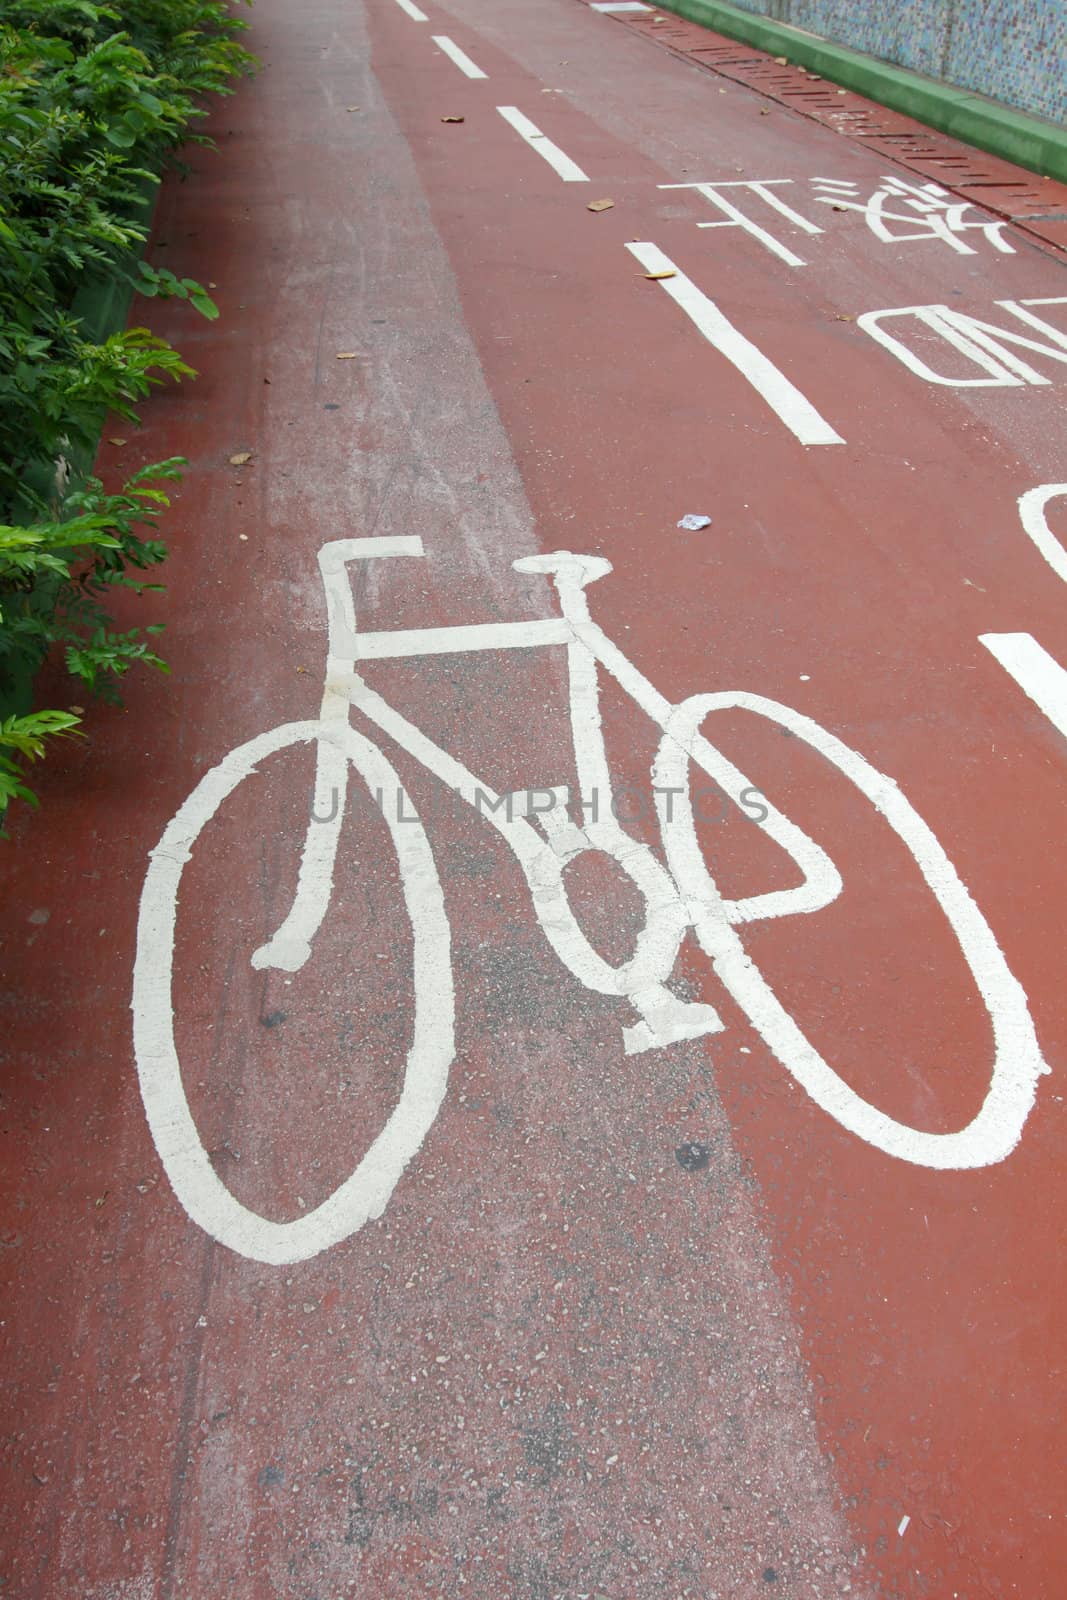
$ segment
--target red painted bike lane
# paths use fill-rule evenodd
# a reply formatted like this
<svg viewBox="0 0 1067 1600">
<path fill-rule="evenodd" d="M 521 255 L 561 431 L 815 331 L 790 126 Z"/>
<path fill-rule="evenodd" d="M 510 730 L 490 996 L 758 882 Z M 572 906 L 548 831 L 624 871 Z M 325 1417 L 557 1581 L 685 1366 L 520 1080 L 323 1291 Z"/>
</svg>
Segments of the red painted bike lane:
<svg viewBox="0 0 1067 1600">
<path fill-rule="evenodd" d="M 627 1002 L 592 991 L 557 958 L 507 840 L 357 713 L 425 822 L 449 926 L 458 1005 L 455 1058 L 441 1110 L 378 1220 L 312 1258 L 272 1267 L 208 1238 L 167 1185 L 137 1094 L 127 1006 L 145 857 L 193 786 L 249 738 L 318 715 L 328 620 L 315 557 L 329 539 L 421 540 L 425 554 L 351 555 L 360 631 L 548 620 L 560 612 L 552 586 L 511 562 L 560 547 L 610 560 L 614 570 L 586 591 L 593 618 L 666 700 L 737 690 L 795 708 L 890 776 L 934 831 L 1024 989 L 1046 1063 L 1058 1067 L 1063 739 L 978 637 L 1025 633 L 1067 662 L 1060 579 L 1020 523 L 1018 496 L 1062 479 L 1063 372 L 1052 356 L 1008 345 L 1049 382 L 958 388 L 924 379 L 856 321 L 868 312 L 939 304 L 1046 341 L 997 305 L 1065 294 L 1062 265 L 1014 233 L 1010 256 L 982 231 L 889 245 L 843 204 L 883 182 L 883 160 L 668 55 L 577 3 L 357 9 L 322 0 L 299 15 L 263 3 L 255 26 L 265 72 L 214 120 L 222 151 L 163 195 L 153 249 L 219 287 L 220 325 L 171 331 L 203 374 L 189 393 L 157 400 L 114 469 L 183 450 L 193 463 L 174 512 L 166 612 L 173 682 L 136 684 L 124 715 L 100 718 L 91 744 L 50 762 L 43 810 L 5 863 L 16 921 L 5 954 L 9 1228 L 7 1585 L 16 1594 L 143 1595 L 1056 1595 L 1063 1548 L 1059 1456 L 1057 1079 L 1044 1077 L 1016 1150 L 990 1167 L 940 1171 L 890 1156 L 840 1126 L 796 1085 L 689 937 L 677 993 L 719 1009 L 722 1033 L 626 1054 Z M 398 1100 L 414 1012 L 404 887 L 381 816 L 353 777 L 329 912 L 300 971 L 250 964 L 291 907 L 312 796 L 312 747 L 279 744 L 202 830 L 181 880 L 175 951 L 176 1053 L 211 1168 L 249 1211 L 279 1222 L 308 1216 L 357 1166 Z M 913 859 L 867 799 L 790 726 L 738 707 L 711 712 L 703 731 L 841 872 L 843 892 L 820 912 L 751 921 L 744 948 L 828 1062 L 866 1100 L 909 1128 L 949 1133 L 975 1116 L 989 1082 L 993 1040 L 973 979 Z M 481 651 L 368 664 L 369 685 L 497 792 L 575 782 L 562 650 Z M 670 297 L 683 274 L 773 363 L 842 443 L 806 445 Z M 640 894 L 600 853 L 576 858 L 564 879 L 582 924 L 610 963 L 625 962 L 646 913 Z M 698 827 L 721 892 L 737 899 L 793 888 L 798 869 L 762 830 L 739 818 Z M 615 781 L 646 797 L 659 730 L 610 684 L 602 708 Z M 681 182 L 772 181 L 814 235 L 745 190 L 745 213 L 805 265 L 793 266 L 745 228 L 697 230 L 726 215 Z M 929 323 L 912 322 L 909 346 L 942 375 L 985 375 Z M 647 279 L 632 241 L 664 251 L 676 278 Z M 538 147 L 546 136 L 586 178 L 566 181 Z M 650 803 L 626 825 L 656 843 Z M 712 516 L 703 533 L 674 526 L 690 510 Z M 488 76 L 468 78 L 441 36 Z"/>
</svg>

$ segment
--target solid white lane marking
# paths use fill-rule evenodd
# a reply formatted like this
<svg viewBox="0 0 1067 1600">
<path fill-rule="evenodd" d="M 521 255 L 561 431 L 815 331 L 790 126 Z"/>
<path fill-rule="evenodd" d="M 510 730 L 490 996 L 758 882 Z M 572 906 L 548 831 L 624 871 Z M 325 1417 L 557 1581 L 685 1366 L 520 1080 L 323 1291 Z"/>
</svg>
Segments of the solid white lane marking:
<svg viewBox="0 0 1067 1600">
<path fill-rule="evenodd" d="M 478 67 L 468 55 L 447 36 L 433 36 L 433 41 L 469 79 L 486 79 L 487 75 L 482 69 Z"/>
<path fill-rule="evenodd" d="M 648 273 L 672 272 L 674 276 L 660 280 L 660 286 L 687 314 L 707 340 L 743 375 L 800 441 L 807 445 L 844 444 L 844 440 L 796 387 L 765 354 L 734 327 L 716 305 L 655 244 L 648 242 L 630 242 L 626 246 Z"/>
<path fill-rule="evenodd" d="M 514 106 L 497 106 L 498 112 L 543 159 L 550 164 L 563 180 L 569 182 L 589 182 L 588 178 L 582 169 L 543 133 L 535 124 Z"/>
<path fill-rule="evenodd" d="M 413 2 L 413 0 L 395 0 L 400 7 L 404 11 L 414 20 L 420 22 L 424 22 L 428 20 L 426 15 Z"/>
<path fill-rule="evenodd" d="M 599 3 L 592 3 L 591 9 L 604 13 L 647 12 L 653 9 L 639 0 L 599 0 Z"/>
<path fill-rule="evenodd" d="M 979 642 L 983 644 L 1065 738 L 1067 738 L 1067 672 L 1029 633 L 987 634 L 979 636 Z"/>
<path fill-rule="evenodd" d="M 1023 527 L 1047 562 L 1061 579 L 1067 582 L 1067 551 L 1050 530 L 1045 515 L 1045 507 L 1050 499 L 1067 496 L 1067 483 L 1041 485 L 1023 494 L 1019 499 L 1018 505 Z"/>
</svg>

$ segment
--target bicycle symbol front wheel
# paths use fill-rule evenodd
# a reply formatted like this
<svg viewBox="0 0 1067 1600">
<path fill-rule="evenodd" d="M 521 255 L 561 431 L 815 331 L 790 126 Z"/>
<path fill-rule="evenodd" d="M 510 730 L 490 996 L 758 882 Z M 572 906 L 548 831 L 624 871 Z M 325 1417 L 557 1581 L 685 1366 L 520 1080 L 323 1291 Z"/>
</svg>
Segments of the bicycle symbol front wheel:
<svg viewBox="0 0 1067 1600">
<path fill-rule="evenodd" d="M 1037 1079 L 1049 1070 L 1042 1058 L 1023 988 L 1013 976 L 989 926 L 935 835 L 893 781 L 806 715 L 769 699 L 741 691 L 696 695 L 677 707 L 667 722 L 654 771 L 656 785 L 681 795 L 682 804 L 662 831 L 669 866 L 689 906 L 698 939 L 718 975 L 772 1051 L 818 1105 L 848 1131 L 893 1157 L 934 1169 L 976 1168 L 1000 1162 L 1013 1150 L 1034 1101 Z M 779 1000 L 747 952 L 729 919 L 698 842 L 689 791 L 690 754 L 701 722 L 714 710 L 746 709 L 787 729 L 835 766 L 874 805 L 906 847 L 954 933 L 992 1025 L 994 1056 L 987 1093 L 976 1115 L 962 1130 L 945 1133 L 925 1131 L 893 1119 L 859 1095 L 818 1052 Z"/>
<path fill-rule="evenodd" d="M 375 744 L 347 725 L 306 721 L 282 725 L 237 747 L 203 778 L 169 824 L 152 854 L 140 901 L 132 1002 L 135 1052 L 143 1102 L 157 1151 L 175 1194 L 191 1218 L 214 1239 L 247 1258 L 275 1265 L 304 1261 L 347 1238 L 382 1213 L 403 1172 L 420 1147 L 441 1106 L 454 1053 L 454 1003 L 449 930 L 440 880 L 425 831 L 391 764 Z M 401 1092 L 391 1115 L 350 1176 L 313 1210 L 287 1222 L 269 1220 L 240 1203 L 215 1173 L 186 1097 L 175 1041 L 173 999 L 175 929 L 182 875 L 200 834 L 234 790 L 255 772 L 259 762 L 293 745 L 321 741 L 339 748 L 370 791 L 400 796 L 404 826 L 386 814 L 413 933 L 415 1018 Z"/>
</svg>

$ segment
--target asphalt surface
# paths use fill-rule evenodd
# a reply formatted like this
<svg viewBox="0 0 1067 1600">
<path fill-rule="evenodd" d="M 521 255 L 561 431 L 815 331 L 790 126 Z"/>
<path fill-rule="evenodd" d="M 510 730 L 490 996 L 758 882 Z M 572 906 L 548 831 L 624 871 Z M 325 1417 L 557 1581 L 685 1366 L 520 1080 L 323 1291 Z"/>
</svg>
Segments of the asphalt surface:
<svg viewBox="0 0 1067 1600">
<path fill-rule="evenodd" d="M 163 186 L 151 258 L 213 285 L 218 323 L 153 301 L 150 316 L 201 373 L 194 386 L 154 397 L 137 432 L 100 450 L 104 478 L 180 452 L 192 463 L 168 519 L 167 595 L 130 603 L 125 618 L 165 621 L 170 680 L 144 676 L 42 771 L 43 806 L 4 848 L 4 1498 L 0 1593 L 24 1600 L 407 1600 L 745 1600 L 762 1595 L 1054 1599 L 1064 1592 L 1062 1100 L 1067 696 L 1067 282 L 1061 250 L 829 126 L 656 41 L 650 15 L 598 12 L 581 0 L 257 1 L 251 38 L 264 70 L 211 115 L 217 146 Z M 583 592 L 513 563 L 562 549 L 611 564 Z M 464 786 L 473 774 L 484 800 L 537 789 L 550 819 L 506 826 Z M 318 892 L 307 961 L 257 956 Z M 696 796 L 693 831 L 655 806 L 677 770 Z M 512 624 L 511 634 L 443 635 L 433 629 Z M 599 649 L 603 741 L 590 680 Z"/>
</svg>

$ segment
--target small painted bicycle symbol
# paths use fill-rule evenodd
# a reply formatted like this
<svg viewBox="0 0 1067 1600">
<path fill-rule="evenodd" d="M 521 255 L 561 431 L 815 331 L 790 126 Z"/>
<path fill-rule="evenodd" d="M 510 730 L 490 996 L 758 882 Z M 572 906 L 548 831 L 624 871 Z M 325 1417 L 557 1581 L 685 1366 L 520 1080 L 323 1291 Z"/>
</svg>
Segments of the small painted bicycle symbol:
<svg viewBox="0 0 1067 1600">
<path fill-rule="evenodd" d="M 592 991 L 619 997 L 625 1048 L 630 1053 L 722 1031 L 723 1023 L 711 1004 L 682 1002 L 666 986 L 686 931 L 691 927 L 717 975 L 778 1059 L 820 1107 L 846 1129 L 892 1157 L 933 1168 L 970 1168 L 998 1162 L 1014 1148 L 1032 1104 L 1043 1064 L 1023 990 L 1011 973 L 988 925 L 938 841 L 894 783 L 813 720 L 774 700 L 737 691 L 698 694 L 672 706 L 590 617 L 585 588 L 612 570 L 606 559 L 561 552 L 518 560 L 518 571 L 545 574 L 555 587 L 562 615 L 550 619 L 359 634 L 346 566 L 350 561 L 423 556 L 420 538 L 333 540 L 317 557 L 329 605 L 329 653 L 319 717 L 282 725 L 237 747 L 203 778 L 165 830 L 152 855 L 141 899 L 133 995 L 134 1039 L 142 1094 L 152 1134 L 173 1189 L 190 1216 L 213 1238 L 248 1258 L 275 1264 L 303 1261 L 350 1236 L 382 1212 L 440 1110 L 454 1053 L 455 1002 L 445 901 L 431 845 L 395 770 L 376 743 L 350 725 L 352 707 L 500 831 L 521 866 L 540 925 L 563 964 Z M 280 929 L 252 958 L 254 967 L 295 971 L 307 962 L 330 902 L 350 767 L 369 788 L 402 797 L 404 826 L 387 816 L 414 936 L 415 1019 L 401 1095 L 391 1115 L 350 1176 L 319 1207 L 288 1222 L 271 1221 L 238 1202 L 215 1172 L 187 1102 L 175 1043 L 172 992 L 175 924 L 183 869 L 202 831 L 230 794 L 270 755 L 300 742 L 316 745 L 314 819 L 307 826 L 295 899 Z M 992 1024 L 994 1052 L 988 1092 L 972 1122 L 955 1133 L 932 1133 L 899 1123 L 865 1100 L 817 1052 L 745 951 L 740 934 L 753 920 L 818 912 L 840 894 L 843 880 L 825 852 L 771 804 L 749 819 L 793 859 L 804 880 L 794 888 L 733 901 L 721 897 L 698 842 L 691 799 L 691 768 L 702 769 L 736 806 L 754 786 L 699 730 L 713 712 L 740 708 L 776 723 L 816 751 L 856 786 L 902 840 L 951 927 Z M 607 814 L 574 822 L 564 803 L 532 816 L 516 809 L 396 710 L 358 674 L 358 662 L 549 646 L 567 648 L 570 728 L 581 796 L 613 792 L 599 709 L 599 672 L 609 673 L 663 733 L 652 772 L 664 861 Z M 575 919 L 564 882 L 564 867 L 586 850 L 605 853 L 632 881 L 645 904 L 645 921 L 629 961 L 613 967 L 594 949 Z"/>
</svg>

